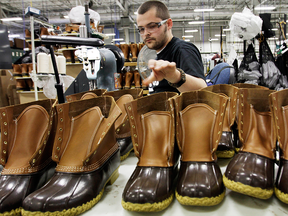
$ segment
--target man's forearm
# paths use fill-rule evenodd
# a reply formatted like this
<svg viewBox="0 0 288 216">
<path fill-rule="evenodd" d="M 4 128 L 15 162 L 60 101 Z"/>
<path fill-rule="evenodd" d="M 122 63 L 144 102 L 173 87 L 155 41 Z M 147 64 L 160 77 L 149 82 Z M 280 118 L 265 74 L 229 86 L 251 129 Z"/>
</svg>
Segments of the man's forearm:
<svg viewBox="0 0 288 216">
<path fill-rule="evenodd" d="M 186 82 L 178 88 L 178 91 L 183 92 L 191 91 L 194 90 L 198 90 L 207 86 L 206 82 L 201 78 L 195 77 L 188 74 L 186 74 Z"/>
</svg>

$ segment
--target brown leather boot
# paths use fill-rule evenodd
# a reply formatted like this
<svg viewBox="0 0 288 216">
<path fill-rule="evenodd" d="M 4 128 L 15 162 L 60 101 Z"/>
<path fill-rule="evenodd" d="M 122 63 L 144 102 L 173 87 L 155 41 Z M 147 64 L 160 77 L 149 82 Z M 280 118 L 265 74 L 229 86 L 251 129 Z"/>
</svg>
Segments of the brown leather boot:
<svg viewBox="0 0 288 216">
<path fill-rule="evenodd" d="M 66 62 L 69 63 L 73 62 L 72 61 L 72 52 L 74 51 L 70 50 L 63 50 L 62 52 L 65 58 L 66 58 Z M 73 54 L 74 56 L 74 53 Z"/>
<path fill-rule="evenodd" d="M 274 179 L 274 166 L 276 142 L 276 135 L 275 137 L 272 121 L 272 115 L 269 106 L 269 100 L 268 95 L 274 91 L 269 90 L 253 88 L 253 89 L 243 89 L 239 89 L 238 125 L 239 138 L 243 144 L 239 152 L 229 163 L 223 177 L 224 184 L 228 188 L 239 193 L 262 199 L 267 199 L 271 197 L 273 193 Z"/>
<path fill-rule="evenodd" d="M 22 77 L 22 73 L 21 66 L 20 64 L 13 64 L 13 76 L 16 77 Z"/>
<path fill-rule="evenodd" d="M 19 92 L 26 91 L 30 90 L 29 89 L 25 80 L 26 79 L 17 79 L 16 82 L 16 90 Z"/>
<path fill-rule="evenodd" d="M 131 87 L 132 82 L 134 73 L 131 71 L 127 71 L 125 74 L 125 84 L 124 89 L 130 89 Z"/>
<path fill-rule="evenodd" d="M 235 150 L 236 152 L 240 152 L 239 151 L 243 145 L 241 141 L 240 139 L 239 141 L 238 131 L 237 126 L 238 122 L 237 118 L 238 114 L 238 110 L 239 104 L 238 106 L 239 97 L 239 93 L 238 95 L 236 109 L 236 116 L 234 124 L 232 127 L 233 131 L 232 129 L 234 139 L 233 139 Z M 232 85 L 238 88 L 252 88 L 267 89 L 267 90 L 270 88 L 265 88 L 267 87 L 252 84 L 244 83 L 236 83 Z"/>
<path fill-rule="evenodd" d="M 40 37 L 43 35 L 50 35 L 47 28 L 43 27 L 40 27 Z"/>
<path fill-rule="evenodd" d="M 54 132 L 56 128 L 55 121 L 54 122 L 55 112 L 52 106 L 55 100 L 43 100 L 30 103 L 5 107 L 0 109 L 1 117 L 1 164 L 4 168 L 1 173 L 0 180 L 0 213 L 4 215 L 20 215 L 22 206 L 22 202 L 26 196 L 43 186 L 49 179 L 53 175 L 56 165 L 51 159 L 54 136 Z"/>
<path fill-rule="evenodd" d="M 140 83 L 141 79 L 140 75 L 138 71 L 139 70 L 134 70 L 133 72 L 134 80 L 135 88 L 141 88 L 141 81 Z"/>
<path fill-rule="evenodd" d="M 33 72 L 33 63 L 27 63 L 28 65 L 28 74 L 31 75 L 29 74 Z M 36 71 L 37 74 L 37 67 L 35 67 Z"/>
<path fill-rule="evenodd" d="M 117 82 L 116 87 L 118 89 L 123 89 L 123 73 L 116 73 L 115 77 L 116 75 L 116 84 Z"/>
<path fill-rule="evenodd" d="M 32 79 L 26 79 L 26 82 L 30 91 L 34 91 L 34 81 L 33 83 Z"/>
<path fill-rule="evenodd" d="M 238 88 L 231 85 L 223 84 L 219 84 L 217 85 L 212 85 L 207 87 L 201 90 L 203 90 L 208 91 L 220 94 L 223 94 L 229 98 L 224 116 L 222 137 L 219 142 L 216 153 L 218 158 L 231 158 L 233 157 L 235 153 L 234 148 L 231 128 L 234 123 L 236 115 L 237 98 Z"/>
<path fill-rule="evenodd" d="M 121 115 L 121 111 L 111 96 L 103 96 L 95 98 L 60 104 L 56 106 L 58 121 L 56 137 L 54 144 L 52 155 L 53 160 L 57 163 L 56 172 L 47 184 L 27 197 L 23 202 L 23 206 L 22 215 L 45 215 L 56 212 L 55 215 L 78 215 L 92 208 L 101 198 L 106 184 L 112 184 L 119 177 L 118 168 L 120 164 L 120 151 L 115 136 L 115 121 Z"/>
<path fill-rule="evenodd" d="M 280 149 L 280 162 L 279 166 L 274 190 L 276 195 L 278 199 L 287 204 L 288 204 L 288 189 L 287 185 L 288 179 L 288 146 L 287 144 L 288 136 L 287 132 L 288 128 L 287 124 L 288 118 L 288 112 L 287 108 L 288 102 L 288 89 L 283 89 L 285 90 L 278 91 L 269 95 L 271 110 L 272 110 L 274 127 L 276 129 L 276 133 Z"/>
<path fill-rule="evenodd" d="M 163 210 L 169 206 L 173 199 L 174 195 L 174 181 L 177 175 L 179 153 L 173 149 L 176 147 L 174 129 L 175 131 L 174 106 L 171 98 L 178 93 L 164 92 L 140 98 L 125 104 L 125 107 L 128 114 L 131 128 L 131 133 L 135 154 L 139 160 L 135 169 L 124 189 L 122 196 L 122 204 L 123 208 L 130 211 L 155 212 Z"/>
<path fill-rule="evenodd" d="M 87 92 L 82 92 L 70 95 L 67 95 L 66 98 L 67 102 L 69 102 L 81 100 L 85 99 L 96 98 L 96 97 L 104 95 L 107 90 L 105 89 L 94 89 L 96 90 L 85 91 Z"/>
<path fill-rule="evenodd" d="M 120 44 L 120 47 L 124 55 L 125 61 L 126 62 L 130 62 L 129 58 L 130 52 L 130 48 L 128 44 Z"/>
<path fill-rule="evenodd" d="M 174 98 L 176 117 L 176 136 L 181 155 L 181 161 L 176 190 L 176 197 L 179 202 L 184 205 L 207 206 L 217 205 L 222 201 L 225 196 L 225 188 L 223 184 L 221 171 L 217 163 L 216 149 L 221 138 L 223 123 L 228 97 L 206 91 L 194 91 L 182 93 L 181 95 Z"/>
<path fill-rule="evenodd" d="M 131 43 L 130 46 L 130 48 L 132 56 L 132 62 L 137 62 L 138 51 L 138 47 L 137 44 L 133 43 Z"/>
<path fill-rule="evenodd" d="M 144 43 L 139 43 L 138 45 L 139 51 L 140 53 L 140 50 L 146 45 Z"/>
<path fill-rule="evenodd" d="M 29 77 L 29 65 L 27 64 L 21 64 L 21 69 L 23 78 L 24 77 Z"/>
<path fill-rule="evenodd" d="M 31 34 L 30 30 L 26 29 L 25 30 L 25 38 L 26 40 L 30 40 L 31 38 Z"/>
<path fill-rule="evenodd" d="M 143 96 L 143 90 L 141 89 L 125 89 L 127 90 L 122 90 L 106 92 L 105 95 L 108 95 L 113 97 L 116 102 L 116 103 L 121 110 L 123 114 L 119 117 L 115 123 L 115 127 L 116 139 L 119 145 L 120 149 L 120 151 L 121 161 L 127 158 L 132 150 L 133 150 L 133 146 L 131 138 L 130 127 L 128 115 L 125 109 L 124 104 L 132 101 Z"/>
</svg>

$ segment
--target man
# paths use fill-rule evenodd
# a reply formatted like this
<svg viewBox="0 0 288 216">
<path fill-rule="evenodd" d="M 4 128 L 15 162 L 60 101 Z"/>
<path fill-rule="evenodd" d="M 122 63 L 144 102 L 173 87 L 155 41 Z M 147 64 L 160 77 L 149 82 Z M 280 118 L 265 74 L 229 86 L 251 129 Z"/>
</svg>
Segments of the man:
<svg viewBox="0 0 288 216">
<path fill-rule="evenodd" d="M 166 5 L 159 1 L 147 1 L 140 6 L 138 10 L 137 20 L 138 30 L 145 44 L 148 48 L 156 50 L 157 54 L 157 60 L 150 60 L 148 63 L 149 68 L 154 72 L 149 77 L 142 82 L 147 85 L 155 81 L 159 81 L 158 85 L 154 87 L 154 92 L 172 91 L 177 92 L 196 90 L 207 86 L 205 81 L 204 72 L 201 56 L 196 46 L 191 43 L 186 42 L 177 38 L 172 35 L 172 30 L 173 23 Z"/>
</svg>

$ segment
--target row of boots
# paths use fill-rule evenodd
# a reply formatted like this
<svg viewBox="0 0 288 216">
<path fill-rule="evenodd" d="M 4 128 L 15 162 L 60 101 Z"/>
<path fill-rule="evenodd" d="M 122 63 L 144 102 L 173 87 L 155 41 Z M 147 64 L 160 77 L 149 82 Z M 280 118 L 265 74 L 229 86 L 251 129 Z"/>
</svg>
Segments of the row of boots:
<svg viewBox="0 0 288 216">
<path fill-rule="evenodd" d="M 116 79 L 116 88 L 119 89 L 130 89 L 133 83 L 134 83 L 135 88 L 140 88 L 147 89 L 147 86 L 142 83 L 142 79 L 138 71 L 139 70 L 133 70 L 131 69 L 127 71 L 123 70 L 124 71 L 120 73 L 116 73 L 115 77 Z"/>
<path fill-rule="evenodd" d="M 18 77 L 30 77 L 30 75 L 28 74 L 32 73 L 33 69 L 33 64 L 31 63 L 25 63 L 21 64 L 13 64 L 13 76 L 17 78 Z"/>
<path fill-rule="evenodd" d="M 65 104 L 56 104 L 54 100 L 48 100 L 1 108 L 1 163 L 4 167 L 0 179 L 1 213 L 14 212 L 25 215 L 77 215 L 91 208 L 101 199 L 106 184 L 112 183 L 117 179 L 120 160 L 128 156 L 133 148 L 138 161 L 136 168 L 125 186 L 122 196 L 122 205 L 126 210 L 153 212 L 160 211 L 168 207 L 175 196 L 182 205 L 194 205 L 207 206 L 219 204 L 225 198 L 225 187 L 238 192 L 264 199 L 270 198 L 274 190 L 279 199 L 287 203 L 288 199 L 286 167 L 287 162 L 285 110 L 288 105 L 288 89 L 277 92 L 268 89 L 232 87 L 235 98 L 233 99 L 219 89 L 228 89 L 231 85 L 220 85 L 216 94 L 209 89 L 178 94 L 165 92 L 142 97 L 142 89 L 121 90 L 110 93 L 100 89 L 68 96 Z M 242 146 L 237 154 L 230 162 L 223 177 L 217 162 L 217 149 L 223 136 L 225 116 L 231 111 L 235 113 L 239 136 Z M 275 186 L 273 180 L 276 140 L 277 138 L 281 151 L 281 160 Z M 52 176 L 43 188 L 42 186 Z M 229 106 L 232 110 L 226 111 Z"/>
<path fill-rule="evenodd" d="M 114 45 L 118 47 L 122 50 L 125 60 L 125 62 L 130 62 L 130 61 L 134 62 L 138 62 L 137 61 L 138 54 L 142 48 L 145 44 L 143 43 L 135 44 L 137 43 L 132 43 L 128 44 L 116 44 Z M 130 55 L 131 53 L 131 57 L 130 59 Z"/>
</svg>

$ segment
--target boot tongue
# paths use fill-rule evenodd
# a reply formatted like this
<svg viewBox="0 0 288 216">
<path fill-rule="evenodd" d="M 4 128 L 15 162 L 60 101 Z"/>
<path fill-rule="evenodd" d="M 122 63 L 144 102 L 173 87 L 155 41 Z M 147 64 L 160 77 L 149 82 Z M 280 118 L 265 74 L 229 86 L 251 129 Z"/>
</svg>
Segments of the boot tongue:
<svg viewBox="0 0 288 216">
<path fill-rule="evenodd" d="M 59 165 L 66 166 L 83 166 L 83 162 L 88 155 L 91 151 L 95 144 L 97 144 L 98 140 L 97 137 L 94 139 L 90 139 L 95 137 L 99 127 L 104 118 L 99 107 L 96 107 L 89 109 L 77 116 L 72 119 L 70 134 L 69 143 L 67 146 L 59 163 Z"/>
<path fill-rule="evenodd" d="M 133 99 L 132 95 L 127 94 L 122 96 L 116 101 L 116 103 L 121 110 L 122 114 L 116 121 L 115 124 L 115 128 L 118 128 L 125 120 L 126 117 L 127 119 L 127 115 L 124 105 L 125 103 L 133 101 Z"/>
<path fill-rule="evenodd" d="M 26 108 L 18 117 L 15 122 L 15 141 L 12 148 L 11 152 L 9 155 L 7 163 L 5 166 L 5 169 L 13 169 L 23 167 L 27 167 L 31 158 L 40 145 L 47 129 L 49 124 L 49 116 L 46 110 L 42 107 L 38 105 L 33 105 Z"/>
</svg>

